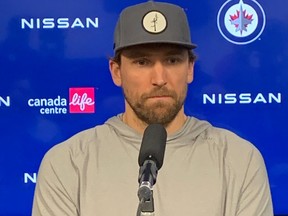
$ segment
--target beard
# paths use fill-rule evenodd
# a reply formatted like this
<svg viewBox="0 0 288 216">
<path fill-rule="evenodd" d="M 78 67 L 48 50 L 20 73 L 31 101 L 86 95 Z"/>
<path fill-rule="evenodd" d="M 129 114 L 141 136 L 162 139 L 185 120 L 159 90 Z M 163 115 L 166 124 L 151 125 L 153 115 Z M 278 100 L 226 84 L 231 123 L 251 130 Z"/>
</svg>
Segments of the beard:
<svg viewBox="0 0 288 216">
<path fill-rule="evenodd" d="M 148 125 L 158 123 L 156 124 L 161 124 L 166 127 L 177 115 L 181 109 L 184 103 L 187 93 L 187 84 L 179 95 L 173 90 L 170 90 L 165 86 L 155 88 L 148 93 L 143 94 L 139 97 L 131 92 L 124 88 L 123 89 L 124 96 L 127 102 L 130 106 L 138 118 L 144 122 Z M 171 98 L 173 102 L 161 101 L 157 101 L 152 104 L 148 102 L 149 98 L 158 96 L 167 96 Z"/>
</svg>

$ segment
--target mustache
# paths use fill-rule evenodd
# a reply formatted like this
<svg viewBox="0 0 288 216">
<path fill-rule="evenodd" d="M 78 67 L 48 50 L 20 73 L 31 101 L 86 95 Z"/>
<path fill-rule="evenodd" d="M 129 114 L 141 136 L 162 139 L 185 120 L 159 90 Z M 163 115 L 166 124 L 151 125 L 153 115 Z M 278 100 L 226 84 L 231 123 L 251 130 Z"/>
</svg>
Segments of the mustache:
<svg viewBox="0 0 288 216">
<path fill-rule="evenodd" d="M 145 93 L 143 94 L 141 98 L 143 99 L 147 99 L 153 97 L 158 97 L 165 96 L 172 97 L 176 97 L 176 94 L 174 90 L 170 90 L 166 87 L 163 87 L 159 88 L 155 88 L 150 91 L 151 92 Z"/>
</svg>

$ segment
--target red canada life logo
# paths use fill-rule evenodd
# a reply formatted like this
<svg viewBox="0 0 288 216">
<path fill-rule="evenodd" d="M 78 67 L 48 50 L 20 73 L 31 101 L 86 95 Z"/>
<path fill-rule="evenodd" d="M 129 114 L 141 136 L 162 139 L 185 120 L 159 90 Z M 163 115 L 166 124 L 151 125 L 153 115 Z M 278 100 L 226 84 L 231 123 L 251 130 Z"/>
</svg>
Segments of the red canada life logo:
<svg viewBox="0 0 288 216">
<path fill-rule="evenodd" d="M 70 113 L 94 113 L 95 111 L 95 92 L 94 88 L 90 87 L 86 87 L 84 88 L 69 88 L 69 109 Z"/>
</svg>

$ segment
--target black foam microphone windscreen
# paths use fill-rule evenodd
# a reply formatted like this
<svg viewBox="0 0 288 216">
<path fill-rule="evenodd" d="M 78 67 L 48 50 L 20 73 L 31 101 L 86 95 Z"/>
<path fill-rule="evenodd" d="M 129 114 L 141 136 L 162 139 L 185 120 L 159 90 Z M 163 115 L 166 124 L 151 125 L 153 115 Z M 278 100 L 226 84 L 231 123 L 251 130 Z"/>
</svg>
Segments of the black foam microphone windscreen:
<svg viewBox="0 0 288 216">
<path fill-rule="evenodd" d="M 163 163 L 164 156 L 166 144 L 167 137 L 167 133 L 165 128 L 160 124 L 151 124 L 145 129 L 140 149 L 138 160 L 139 166 L 142 166 L 146 159 L 147 160 L 151 160 L 155 161 L 158 170 L 162 167 Z"/>
</svg>

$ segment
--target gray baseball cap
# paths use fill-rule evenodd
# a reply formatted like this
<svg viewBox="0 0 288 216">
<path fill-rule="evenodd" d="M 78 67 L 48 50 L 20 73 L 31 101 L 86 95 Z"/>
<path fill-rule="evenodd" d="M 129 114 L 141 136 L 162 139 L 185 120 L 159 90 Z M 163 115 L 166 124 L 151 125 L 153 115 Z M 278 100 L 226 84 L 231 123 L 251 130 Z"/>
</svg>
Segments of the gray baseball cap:
<svg viewBox="0 0 288 216">
<path fill-rule="evenodd" d="M 192 49 L 197 46 L 191 42 L 190 31 L 188 21 L 185 13 L 183 9 L 177 5 L 161 2 L 147 1 L 149 2 L 142 3 L 125 8 L 121 13 L 115 28 L 114 37 L 114 50 L 115 52 L 121 49 L 136 45 L 156 43 L 163 43 L 174 44 L 186 47 Z"/>
</svg>

